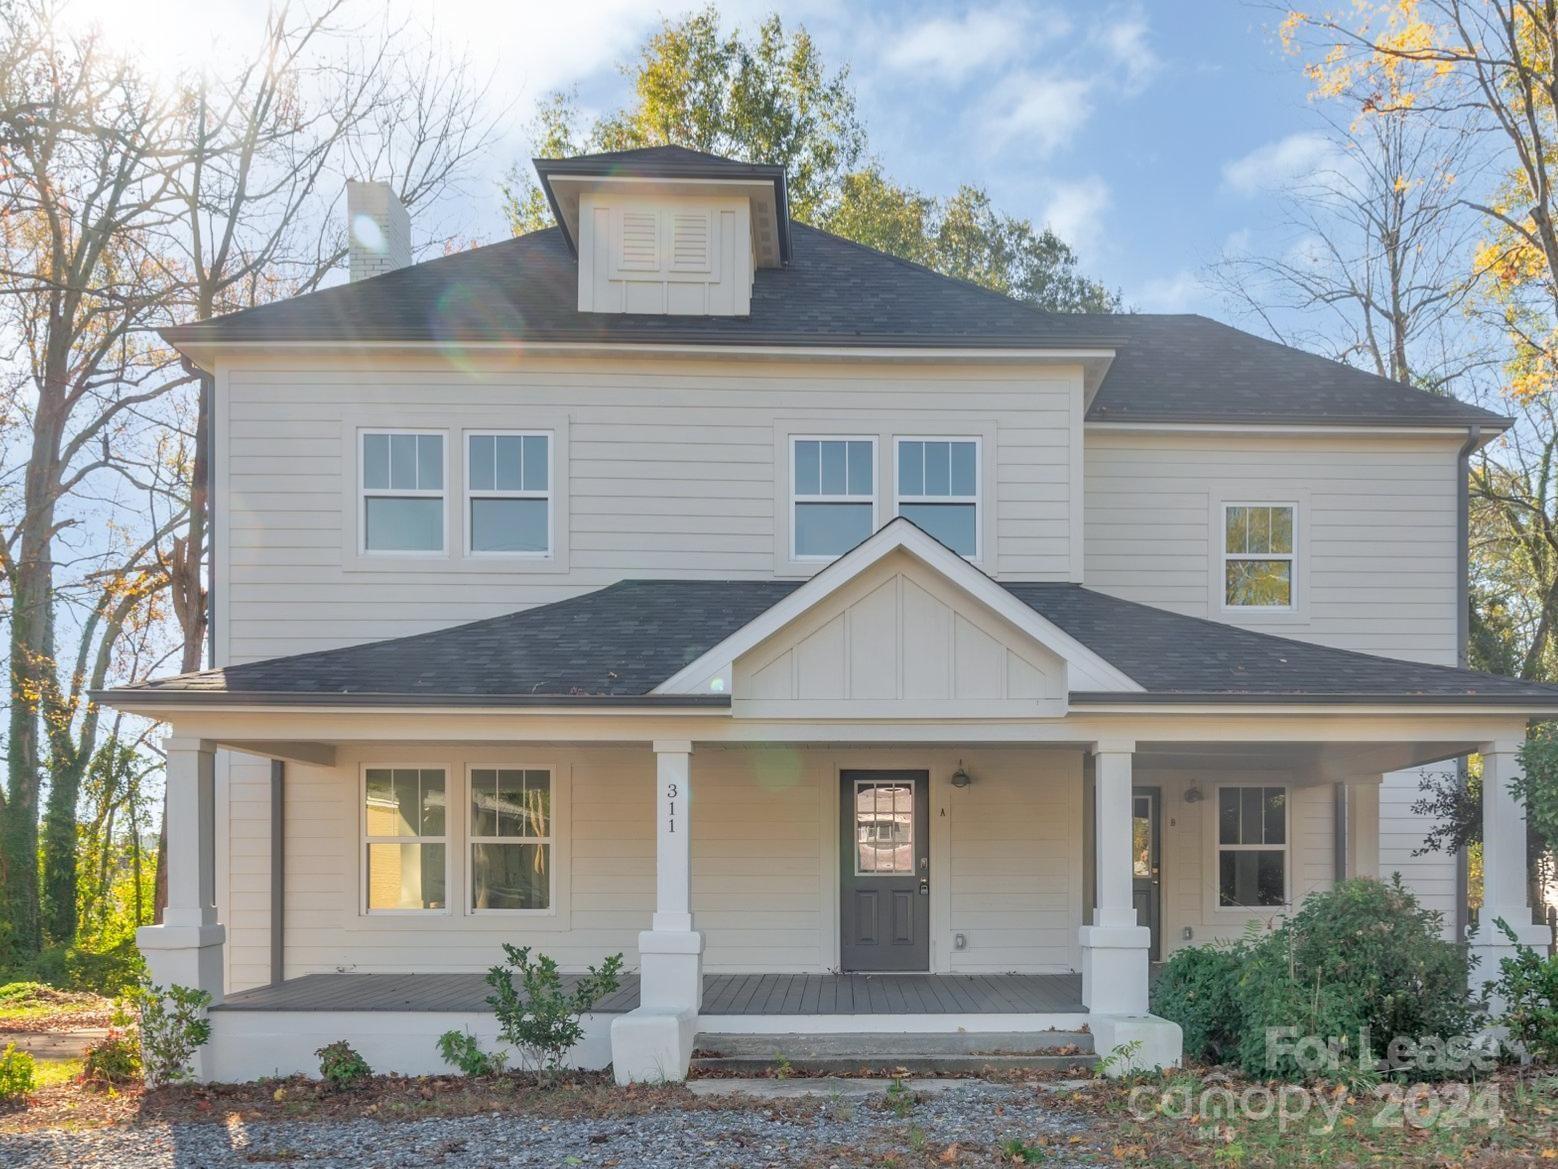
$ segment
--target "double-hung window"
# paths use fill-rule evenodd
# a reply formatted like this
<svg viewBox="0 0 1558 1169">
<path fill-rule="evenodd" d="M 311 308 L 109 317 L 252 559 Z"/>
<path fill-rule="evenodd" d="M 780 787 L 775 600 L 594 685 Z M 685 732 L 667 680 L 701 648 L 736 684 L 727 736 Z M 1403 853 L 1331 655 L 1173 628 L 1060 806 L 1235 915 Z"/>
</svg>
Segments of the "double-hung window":
<svg viewBox="0 0 1558 1169">
<path fill-rule="evenodd" d="M 552 905 L 553 870 L 552 857 L 552 788 L 550 771 L 534 769 L 473 768 L 470 772 L 470 881 L 472 910 L 549 910 Z"/>
<path fill-rule="evenodd" d="M 1288 904 L 1286 884 L 1288 828 L 1287 821 L 1287 790 L 1280 786 L 1223 786 L 1218 789 L 1217 818 L 1218 905 L 1223 908 L 1276 907 Z"/>
<path fill-rule="evenodd" d="M 845 553 L 871 535 L 875 527 L 875 440 L 871 438 L 819 438 L 797 437 L 792 439 L 792 556 L 796 559 L 830 559 Z"/>
<path fill-rule="evenodd" d="M 1224 548 L 1224 605 L 1228 608 L 1255 609 L 1290 609 L 1294 608 L 1295 530 L 1296 509 L 1293 504 L 1229 503 L 1223 506 Z"/>
<path fill-rule="evenodd" d="M 475 554 L 507 554 L 540 557 L 552 555 L 552 514 L 551 441 L 548 433 L 470 433 L 467 437 L 467 512 L 468 550 Z"/>
<path fill-rule="evenodd" d="M 897 512 L 957 553 L 971 559 L 979 558 L 979 443 L 977 439 L 903 438 L 897 439 Z"/>
<path fill-rule="evenodd" d="M 362 547 L 365 552 L 438 553 L 445 551 L 445 458 L 443 433 L 422 432 L 376 432 L 362 432 L 360 457 Z"/>
<path fill-rule="evenodd" d="M 446 773 L 442 769 L 369 767 L 364 770 L 364 810 L 366 907 L 370 912 L 436 910 L 446 910 L 448 846 Z"/>
</svg>

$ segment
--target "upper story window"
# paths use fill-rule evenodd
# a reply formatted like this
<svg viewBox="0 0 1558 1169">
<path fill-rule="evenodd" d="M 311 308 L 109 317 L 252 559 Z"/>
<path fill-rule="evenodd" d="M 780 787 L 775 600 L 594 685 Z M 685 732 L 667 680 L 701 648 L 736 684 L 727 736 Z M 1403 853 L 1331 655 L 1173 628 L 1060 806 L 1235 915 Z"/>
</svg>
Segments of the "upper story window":
<svg viewBox="0 0 1558 1169">
<path fill-rule="evenodd" d="M 467 516 L 468 550 L 475 554 L 510 554 L 546 557 L 552 553 L 552 518 L 551 437 L 548 433 L 469 433 L 467 441 Z"/>
<path fill-rule="evenodd" d="M 1224 605 L 1228 608 L 1270 609 L 1293 609 L 1295 604 L 1295 546 L 1296 508 L 1293 504 L 1229 503 L 1224 505 Z"/>
<path fill-rule="evenodd" d="M 897 512 L 958 553 L 973 560 L 979 558 L 979 441 L 973 438 L 900 438 L 897 442 Z"/>
<path fill-rule="evenodd" d="M 396 431 L 362 433 L 361 478 L 363 550 L 367 552 L 438 553 L 445 551 L 445 464 L 444 437 L 442 433 Z"/>
<path fill-rule="evenodd" d="M 1283 906 L 1288 903 L 1286 884 L 1287 854 L 1287 790 L 1280 786 L 1223 786 L 1218 789 L 1217 815 L 1218 903 L 1222 908 Z"/>
<path fill-rule="evenodd" d="M 792 556 L 796 559 L 821 559 L 839 556 L 870 536 L 875 527 L 875 460 L 876 444 L 874 438 L 817 438 L 797 437 L 792 440 Z"/>
</svg>

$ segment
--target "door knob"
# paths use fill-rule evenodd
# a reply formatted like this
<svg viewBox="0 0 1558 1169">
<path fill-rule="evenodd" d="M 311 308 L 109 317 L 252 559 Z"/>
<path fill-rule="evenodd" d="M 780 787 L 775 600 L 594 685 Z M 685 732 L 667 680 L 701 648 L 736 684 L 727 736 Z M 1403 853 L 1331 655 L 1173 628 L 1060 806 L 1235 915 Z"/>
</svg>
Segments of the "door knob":
<svg viewBox="0 0 1558 1169">
<path fill-rule="evenodd" d="M 919 891 L 922 896 L 928 896 L 929 889 L 928 880 L 922 879 L 919 883 Z"/>
</svg>

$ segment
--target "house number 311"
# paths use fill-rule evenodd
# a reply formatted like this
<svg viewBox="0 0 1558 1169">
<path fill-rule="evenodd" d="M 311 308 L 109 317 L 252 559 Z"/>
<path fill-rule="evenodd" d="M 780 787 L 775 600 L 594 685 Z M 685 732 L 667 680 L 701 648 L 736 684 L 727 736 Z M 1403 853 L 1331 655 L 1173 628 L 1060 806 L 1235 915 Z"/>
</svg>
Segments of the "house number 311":
<svg viewBox="0 0 1558 1169">
<path fill-rule="evenodd" d="M 679 794 L 678 784 L 671 783 L 666 786 L 666 795 L 668 802 L 668 832 L 674 834 L 676 830 L 676 807 L 675 802 Z"/>
</svg>

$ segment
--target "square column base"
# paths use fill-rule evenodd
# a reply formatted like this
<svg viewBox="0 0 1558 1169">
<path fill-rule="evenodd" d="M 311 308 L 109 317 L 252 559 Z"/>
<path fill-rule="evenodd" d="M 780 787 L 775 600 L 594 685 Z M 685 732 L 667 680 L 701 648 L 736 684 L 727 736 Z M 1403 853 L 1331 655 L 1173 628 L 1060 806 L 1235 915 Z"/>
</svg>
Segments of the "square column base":
<svg viewBox="0 0 1558 1169">
<path fill-rule="evenodd" d="M 686 1079 L 698 1027 L 698 1016 L 695 1010 L 672 1011 L 642 1006 L 614 1019 L 610 1029 L 613 1075 L 617 1084 L 679 1082 Z"/>
<path fill-rule="evenodd" d="M 1082 953 L 1083 999 L 1090 1013 L 1126 1016 L 1146 1016 L 1148 1011 L 1148 957 L 1150 945 L 1150 929 L 1140 926 L 1083 926 L 1079 932 Z"/>
<path fill-rule="evenodd" d="M 1101 1059 L 1119 1051 L 1120 1055 L 1105 1068 L 1105 1074 L 1112 1078 L 1179 1066 L 1182 1060 L 1183 1048 L 1182 1028 L 1177 1024 L 1155 1016 L 1142 1014 L 1134 1016 L 1108 1015 L 1092 1015 L 1089 1019 L 1089 1029 L 1094 1039 L 1095 1051 Z M 1133 1043 L 1139 1045 L 1127 1059 L 1123 1050 Z"/>
<path fill-rule="evenodd" d="M 639 933 L 638 940 L 640 959 L 640 1003 L 642 1008 L 673 1012 L 690 1011 L 695 1015 L 701 1007 L 703 936 L 697 931 L 674 931 L 650 930 Z"/>
<path fill-rule="evenodd" d="M 225 982 L 224 959 L 225 929 L 220 923 L 196 926 L 161 925 L 140 927 L 136 933 L 136 942 L 145 959 L 148 975 L 153 983 L 165 987 L 177 985 L 203 990 L 211 995 L 213 1005 L 222 1002 Z"/>
<path fill-rule="evenodd" d="M 1469 953 L 1476 961 L 1471 973 L 1471 989 L 1474 994 L 1489 988 L 1500 979 L 1502 959 L 1515 957 L 1519 949 L 1496 923 L 1501 919 L 1509 924 L 1520 944 L 1544 954 L 1552 936 L 1548 926 L 1530 923 L 1531 911 L 1530 906 L 1494 907 L 1483 906 L 1479 914 L 1479 926 L 1468 938 Z M 1495 1013 L 1502 1013 L 1505 1004 L 1494 1000 L 1489 1004 Z"/>
</svg>

